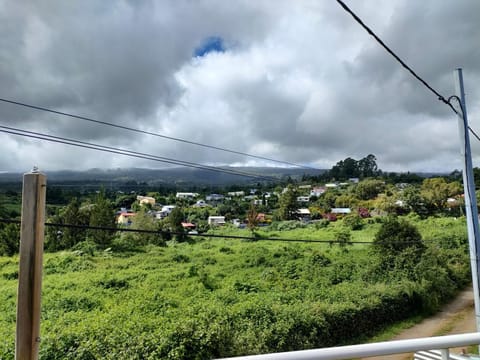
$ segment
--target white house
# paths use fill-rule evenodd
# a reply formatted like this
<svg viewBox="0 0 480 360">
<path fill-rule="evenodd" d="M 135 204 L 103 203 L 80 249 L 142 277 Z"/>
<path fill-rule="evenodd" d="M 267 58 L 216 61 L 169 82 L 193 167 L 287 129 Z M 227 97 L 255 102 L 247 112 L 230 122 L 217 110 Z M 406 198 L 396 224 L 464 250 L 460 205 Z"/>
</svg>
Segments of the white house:
<svg viewBox="0 0 480 360">
<path fill-rule="evenodd" d="M 310 192 L 310 196 L 314 196 L 318 197 L 323 194 L 326 190 L 325 187 L 314 187 Z"/>
<path fill-rule="evenodd" d="M 303 190 L 307 189 L 311 189 L 312 186 L 310 185 L 300 185 L 299 184 L 298 189 L 305 189 Z"/>
<path fill-rule="evenodd" d="M 238 197 L 246 195 L 245 194 L 245 192 L 243 191 L 236 191 L 232 192 L 228 192 L 227 195 L 230 196 L 238 196 Z"/>
<path fill-rule="evenodd" d="M 351 209 L 349 208 L 332 208 L 331 211 L 331 213 L 336 214 L 349 214 L 351 213 Z"/>
<path fill-rule="evenodd" d="M 301 220 L 305 221 L 309 221 L 310 220 L 310 216 L 311 214 L 309 209 L 307 208 L 302 208 L 297 210 L 297 213 L 300 219 Z"/>
<path fill-rule="evenodd" d="M 225 223 L 225 216 L 209 216 L 208 219 L 208 224 L 211 225 L 224 225 Z"/>
<path fill-rule="evenodd" d="M 142 196 L 138 195 L 137 198 L 136 198 L 140 205 L 147 205 L 145 204 L 155 205 L 155 198 L 146 196 Z"/>
<path fill-rule="evenodd" d="M 175 205 L 166 205 L 162 207 L 161 211 L 155 213 L 155 217 L 158 219 L 162 219 L 168 216 L 175 207 Z"/>
<path fill-rule="evenodd" d="M 199 207 L 201 208 L 206 207 L 209 205 L 204 201 L 206 200 L 201 199 L 197 201 L 193 206 L 194 207 Z"/>
<path fill-rule="evenodd" d="M 297 198 L 297 202 L 309 202 L 310 198 L 309 200 L 309 196 L 300 196 L 298 197 Z"/>
<path fill-rule="evenodd" d="M 199 196 L 199 194 L 198 193 L 188 192 L 177 192 L 176 194 L 176 198 L 181 199 L 193 199 Z"/>
<path fill-rule="evenodd" d="M 223 201 L 225 197 L 223 196 L 225 195 L 217 194 L 211 194 L 207 196 L 206 197 L 206 201 Z"/>
</svg>

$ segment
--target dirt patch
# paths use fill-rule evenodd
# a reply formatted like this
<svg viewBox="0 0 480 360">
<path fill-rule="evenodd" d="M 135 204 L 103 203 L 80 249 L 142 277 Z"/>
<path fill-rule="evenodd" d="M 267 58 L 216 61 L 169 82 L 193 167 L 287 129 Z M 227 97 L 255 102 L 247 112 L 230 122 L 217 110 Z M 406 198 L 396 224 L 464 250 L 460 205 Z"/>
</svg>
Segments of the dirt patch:
<svg viewBox="0 0 480 360">
<path fill-rule="evenodd" d="M 446 305 L 443 309 L 433 316 L 424 320 L 420 323 L 410 328 L 405 330 L 390 340 L 399 340 L 445 335 L 447 335 L 476 332 L 473 295 L 473 289 L 470 287 L 459 294 L 453 301 Z M 413 358 L 413 354 L 399 354 L 386 356 L 365 358 L 365 359 L 386 360 L 407 360 Z M 461 348 L 451 349 L 452 353 L 460 353 Z"/>
</svg>

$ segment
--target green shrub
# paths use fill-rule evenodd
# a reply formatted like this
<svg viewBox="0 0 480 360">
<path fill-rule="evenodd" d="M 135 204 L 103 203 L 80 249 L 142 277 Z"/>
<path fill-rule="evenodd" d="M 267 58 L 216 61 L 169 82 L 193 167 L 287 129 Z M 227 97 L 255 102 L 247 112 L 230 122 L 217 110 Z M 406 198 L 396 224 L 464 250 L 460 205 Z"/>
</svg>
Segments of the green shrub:
<svg viewBox="0 0 480 360">
<path fill-rule="evenodd" d="M 325 219 L 322 219 L 318 221 L 315 221 L 315 229 L 320 230 L 328 227 L 330 223 L 329 221 Z"/>
<path fill-rule="evenodd" d="M 343 219 L 343 224 L 352 230 L 359 230 L 363 228 L 364 224 L 363 220 L 359 215 L 355 214 L 348 214 L 350 215 L 346 215 Z"/>
</svg>

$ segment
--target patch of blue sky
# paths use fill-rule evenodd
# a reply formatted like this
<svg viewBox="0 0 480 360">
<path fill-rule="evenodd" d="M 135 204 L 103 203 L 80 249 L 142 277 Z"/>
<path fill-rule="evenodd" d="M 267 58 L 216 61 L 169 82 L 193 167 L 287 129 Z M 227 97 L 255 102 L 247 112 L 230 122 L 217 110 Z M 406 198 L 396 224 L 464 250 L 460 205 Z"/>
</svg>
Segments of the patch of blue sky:
<svg viewBox="0 0 480 360">
<path fill-rule="evenodd" d="M 207 38 L 206 38 L 201 45 L 194 50 L 194 56 L 196 57 L 200 57 L 204 56 L 209 53 L 214 52 L 220 52 L 222 53 L 226 51 L 226 50 L 223 39 L 220 37 L 216 36 L 212 36 Z"/>
</svg>

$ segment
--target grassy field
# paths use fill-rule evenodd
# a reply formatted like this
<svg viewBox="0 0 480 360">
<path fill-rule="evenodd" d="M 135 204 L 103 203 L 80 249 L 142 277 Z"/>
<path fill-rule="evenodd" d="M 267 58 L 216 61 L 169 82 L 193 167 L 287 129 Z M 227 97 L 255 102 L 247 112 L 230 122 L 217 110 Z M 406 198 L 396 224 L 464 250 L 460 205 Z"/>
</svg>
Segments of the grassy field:
<svg viewBox="0 0 480 360">
<path fill-rule="evenodd" d="M 441 301 L 445 301 L 469 281 L 468 262 L 464 244 L 466 229 L 464 219 L 434 218 L 421 221 L 413 218 L 431 249 L 431 254 L 418 262 L 412 270 L 416 275 L 404 273 L 380 274 L 379 259 L 373 256 L 369 245 L 354 245 L 343 248 L 326 244 L 216 239 L 199 239 L 194 243 L 173 243 L 166 247 L 149 246 L 136 253 L 97 252 L 92 255 L 82 251 L 45 254 L 40 352 L 43 359 L 199 359 L 337 345 L 374 335 L 390 324 L 433 310 Z M 18 267 L 18 257 L 2 257 L 0 263 L 0 359 L 14 359 L 15 308 Z M 278 236 L 284 238 L 320 239 L 331 240 L 341 226 L 340 222 L 321 229 L 312 226 L 284 231 L 262 232 L 266 236 Z M 352 231 L 352 240 L 371 241 L 380 224 L 373 222 L 360 231 Z M 248 235 L 248 230 L 227 229 L 218 230 L 231 234 Z"/>
</svg>

